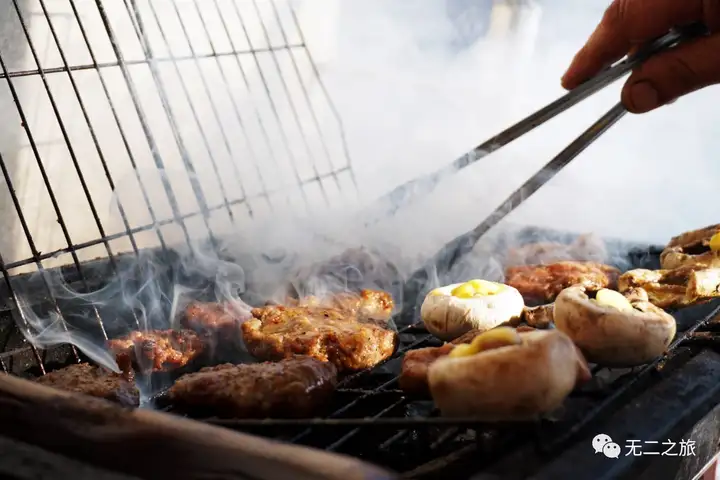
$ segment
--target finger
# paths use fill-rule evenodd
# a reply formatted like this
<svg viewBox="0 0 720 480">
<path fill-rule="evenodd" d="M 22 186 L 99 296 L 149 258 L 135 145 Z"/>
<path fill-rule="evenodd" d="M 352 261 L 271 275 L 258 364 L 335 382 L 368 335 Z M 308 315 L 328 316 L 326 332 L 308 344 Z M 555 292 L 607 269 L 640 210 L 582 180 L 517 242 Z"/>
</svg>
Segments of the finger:
<svg viewBox="0 0 720 480">
<path fill-rule="evenodd" d="M 630 76 L 622 91 L 622 102 L 631 113 L 643 113 L 669 103 L 682 96 L 691 92 L 720 82 L 720 33 L 702 38 L 657 55 L 648 60 Z"/>
<path fill-rule="evenodd" d="M 562 80 L 562 86 L 570 90 L 599 72 L 603 67 L 618 60 L 628 53 L 632 46 L 654 39 L 666 33 L 675 26 L 688 24 L 704 20 L 713 14 L 720 18 L 720 0 L 614 0 L 605 13 L 600 23 L 585 45 L 576 55 Z M 718 23 L 719 18 L 713 23 Z"/>
</svg>

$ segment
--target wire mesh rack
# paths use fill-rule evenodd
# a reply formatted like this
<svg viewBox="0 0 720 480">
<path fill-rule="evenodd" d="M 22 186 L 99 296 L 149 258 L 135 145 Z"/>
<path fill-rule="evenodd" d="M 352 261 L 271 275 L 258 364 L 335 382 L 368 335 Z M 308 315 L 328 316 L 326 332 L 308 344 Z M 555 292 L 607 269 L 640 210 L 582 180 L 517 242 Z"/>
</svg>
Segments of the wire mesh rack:
<svg viewBox="0 0 720 480">
<path fill-rule="evenodd" d="M 293 5 L 282 0 L 120 0 L 10 0 L 0 5 L 0 164 L 2 182 L 0 206 L 5 233 L 0 240 L 0 261 L 6 285 L 5 312 L 17 309 L 11 278 L 65 265 L 73 268 L 84 289 L 89 287 L 84 265 L 91 259 L 104 258 L 116 268 L 118 255 L 188 243 L 197 238 L 214 240 L 228 231 L 279 210 L 301 215 L 354 198 L 357 189 L 341 123 L 307 47 Z M 21 340 L 4 345 L 5 357 L 23 345 Z M 96 310 L 97 323 L 105 333 Z"/>
</svg>

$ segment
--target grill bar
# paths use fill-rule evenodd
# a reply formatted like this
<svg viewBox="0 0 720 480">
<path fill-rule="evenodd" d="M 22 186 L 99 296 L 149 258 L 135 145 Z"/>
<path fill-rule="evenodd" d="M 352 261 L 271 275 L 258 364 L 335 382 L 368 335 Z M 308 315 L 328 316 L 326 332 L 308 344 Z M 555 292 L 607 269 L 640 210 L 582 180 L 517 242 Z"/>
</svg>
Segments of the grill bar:
<svg viewBox="0 0 720 480">
<path fill-rule="evenodd" d="M 81 243 L 77 243 L 72 246 L 45 253 L 38 253 L 31 258 L 21 260 L 5 264 L 8 270 L 33 263 L 37 260 L 43 260 L 55 257 L 60 254 L 76 252 L 100 244 L 125 237 L 128 233 L 137 234 L 142 232 L 156 230 L 159 232 L 159 227 L 165 226 L 199 216 L 204 214 L 200 211 L 197 211 L 179 215 L 180 217 L 158 220 L 154 223 L 133 227 L 130 230 L 108 235 L 104 237 Z M 261 194 L 230 201 L 228 202 L 230 206 L 240 205 L 245 203 L 249 200 L 261 198 L 267 198 L 275 193 L 279 193 L 283 190 L 271 190 Z M 333 175 L 332 173 L 328 173 L 315 178 L 310 178 L 303 181 L 301 187 L 318 182 Z M 225 204 L 208 207 L 208 211 L 212 212 L 227 208 Z M 351 167 L 345 167 L 337 170 L 336 175 L 349 171 Z"/>
<path fill-rule="evenodd" d="M 170 127 L 183 164 L 189 177 L 191 187 L 202 213 L 203 222 L 207 230 L 209 240 L 213 245 L 217 245 L 217 240 L 209 224 L 209 214 L 207 201 L 201 186 L 197 180 L 195 167 L 189 156 L 185 141 L 179 130 L 178 121 L 172 109 L 165 84 L 161 77 L 155 64 L 151 61 L 148 65 L 153 80 L 157 88 L 157 92 Z M 130 4 L 130 0 L 124 0 L 128 14 L 132 21 L 133 29 L 146 57 L 152 59 L 154 55 L 153 50 L 145 34 L 144 22 L 139 11 L 136 6 Z M 159 170 L 164 170 L 165 166 L 158 154 L 155 158 Z M 196 113 L 193 108 L 194 121 L 199 125 Z M 169 197 L 171 189 L 168 185 L 167 190 Z M 212 165 L 216 163 L 210 154 Z M 174 198 L 173 192 L 173 202 L 178 202 Z M 190 242 L 188 233 L 188 244 Z M 187 95 L 186 88 L 184 92 Z"/>
<path fill-rule="evenodd" d="M 42 72 L 46 75 L 65 72 L 71 72 L 102 69 L 118 67 L 122 65 L 129 66 L 147 65 L 151 62 L 157 63 L 180 62 L 199 60 L 213 58 L 234 57 L 238 55 L 250 54 L 254 51 L 258 53 L 264 53 L 274 51 L 286 51 L 296 49 L 303 49 L 307 47 L 302 43 L 289 45 L 270 47 L 260 47 L 242 51 L 205 53 L 201 54 L 170 57 L 156 57 L 149 59 L 128 60 L 111 62 L 98 62 L 93 58 L 93 64 L 72 65 L 59 67 L 53 67 L 43 68 Z M 40 75 L 41 69 L 31 69 L 29 70 L 17 70 L 0 73 L 0 79 L 8 78 L 16 78 Z M 70 0 L 74 6 L 75 1 Z M 76 6 L 73 11 L 77 12 Z"/>
</svg>

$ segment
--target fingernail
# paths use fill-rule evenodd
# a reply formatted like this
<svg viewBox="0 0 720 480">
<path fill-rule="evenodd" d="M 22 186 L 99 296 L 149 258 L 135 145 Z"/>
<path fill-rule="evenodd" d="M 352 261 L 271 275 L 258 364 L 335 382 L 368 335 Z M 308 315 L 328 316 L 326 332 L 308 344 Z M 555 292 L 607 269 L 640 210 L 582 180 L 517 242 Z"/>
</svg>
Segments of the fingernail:
<svg viewBox="0 0 720 480">
<path fill-rule="evenodd" d="M 631 86 L 629 98 L 630 108 L 639 113 L 646 112 L 655 108 L 660 105 L 660 94 L 650 81 L 639 81 Z"/>
</svg>

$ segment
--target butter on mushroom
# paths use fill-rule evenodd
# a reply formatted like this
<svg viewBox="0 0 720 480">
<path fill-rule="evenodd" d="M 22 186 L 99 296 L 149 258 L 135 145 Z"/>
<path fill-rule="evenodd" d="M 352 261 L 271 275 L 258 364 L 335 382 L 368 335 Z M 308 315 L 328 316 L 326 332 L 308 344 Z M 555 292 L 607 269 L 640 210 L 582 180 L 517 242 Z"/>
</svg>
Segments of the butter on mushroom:
<svg viewBox="0 0 720 480">
<path fill-rule="evenodd" d="M 473 417 L 481 421 L 523 421 L 537 418 L 558 408 L 577 383 L 590 378 L 590 373 L 584 358 L 568 336 L 557 330 L 520 332 L 508 327 L 500 327 L 479 335 L 469 344 L 456 346 L 448 356 L 437 360 L 429 367 L 428 378 L 432 398 L 444 416 Z"/>
<path fill-rule="evenodd" d="M 673 317 L 654 305 L 640 298 L 632 302 L 618 292 L 606 289 L 598 291 L 595 299 L 591 299 L 581 287 L 571 287 L 562 291 L 555 301 L 554 319 L 556 328 L 569 336 L 583 353 L 589 362 L 614 367 L 631 367 L 646 363 L 663 354 L 676 334 L 676 323 Z"/>
<path fill-rule="evenodd" d="M 455 284 L 433 290 L 426 297 L 421 307 L 421 317 L 427 330 L 438 338 L 448 342 L 473 329 L 488 330 L 506 322 L 519 322 L 524 308 L 524 301 L 521 295 L 515 288 L 499 283 L 482 280 L 473 280 L 463 283 Z"/>
</svg>

